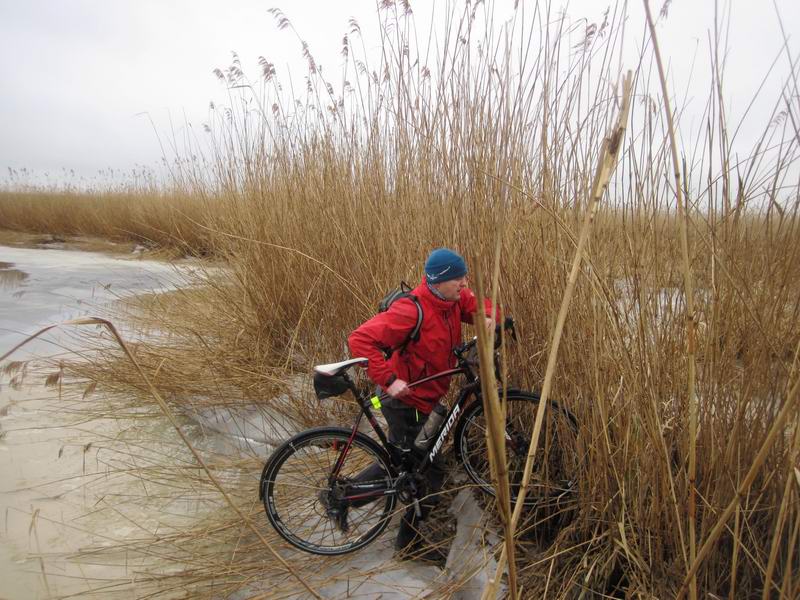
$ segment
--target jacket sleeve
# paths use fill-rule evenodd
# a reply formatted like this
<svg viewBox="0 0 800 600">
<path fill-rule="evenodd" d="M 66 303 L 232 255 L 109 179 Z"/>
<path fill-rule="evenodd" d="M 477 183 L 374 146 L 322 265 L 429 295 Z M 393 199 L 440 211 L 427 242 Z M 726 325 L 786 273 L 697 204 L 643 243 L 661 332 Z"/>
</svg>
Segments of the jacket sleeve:
<svg viewBox="0 0 800 600">
<path fill-rule="evenodd" d="M 477 298 L 471 289 L 467 288 L 461 293 L 461 297 L 459 301 L 461 308 L 461 321 L 470 324 L 474 324 L 473 316 L 477 311 L 478 306 L 477 302 Z M 487 316 L 494 316 L 495 320 L 499 322 L 501 317 L 501 312 L 499 307 L 492 308 L 491 302 L 488 298 L 484 298 L 484 314 Z"/>
<path fill-rule="evenodd" d="M 417 307 L 411 299 L 400 299 L 392 304 L 387 311 L 376 315 L 365 322 L 350 334 L 348 341 L 352 357 L 364 357 L 368 358 L 367 372 L 370 379 L 376 384 L 384 388 L 388 387 L 396 376 L 384 357 L 383 350 L 388 349 L 395 349 L 405 342 L 416 324 L 418 315 Z"/>
</svg>

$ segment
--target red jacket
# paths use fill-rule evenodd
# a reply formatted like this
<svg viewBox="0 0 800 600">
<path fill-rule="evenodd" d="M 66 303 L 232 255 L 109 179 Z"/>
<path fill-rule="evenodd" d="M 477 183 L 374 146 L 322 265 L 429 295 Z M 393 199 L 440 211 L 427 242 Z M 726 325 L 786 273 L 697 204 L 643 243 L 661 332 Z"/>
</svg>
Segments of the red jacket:
<svg viewBox="0 0 800 600">
<path fill-rule="evenodd" d="M 381 348 L 397 349 L 409 336 L 417 321 L 418 311 L 412 300 L 407 298 L 402 298 L 394 302 L 386 312 L 379 313 L 364 323 L 351 333 L 348 339 L 352 357 L 368 357 L 367 374 L 373 382 L 385 389 L 396 377 L 410 383 L 428 376 L 455 367 L 456 361 L 452 349 L 461 342 L 461 322 L 473 324 L 473 316 L 477 309 L 477 299 L 470 289 L 463 289 L 458 302 L 441 300 L 434 295 L 424 281 L 411 292 L 418 298 L 423 311 L 423 319 L 418 342 L 410 341 L 404 352 L 395 351 L 387 362 Z M 451 377 L 442 377 L 411 389 L 409 395 L 400 400 L 413 407 L 428 415 L 437 401 L 448 392 Z M 492 315 L 491 303 L 486 299 L 485 314 Z"/>
</svg>

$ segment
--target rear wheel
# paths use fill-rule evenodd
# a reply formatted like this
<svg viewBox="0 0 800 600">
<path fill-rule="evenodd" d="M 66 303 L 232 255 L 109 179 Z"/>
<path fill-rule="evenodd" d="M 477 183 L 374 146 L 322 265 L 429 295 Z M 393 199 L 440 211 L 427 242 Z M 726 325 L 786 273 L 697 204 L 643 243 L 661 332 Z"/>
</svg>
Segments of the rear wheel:
<svg viewBox="0 0 800 600">
<path fill-rule="evenodd" d="M 341 428 L 310 429 L 295 436 L 276 449 L 263 469 L 260 485 L 260 493 L 268 519 L 280 535 L 294 546 L 310 553 L 326 555 L 344 554 L 359 549 L 374 540 L 388 525 L 396 501 L 394 493 L 389 493 L 393 471 L 388 456 L 380 446 L 365 435 L 357 433 L 350 444 L 351 431 Z M 334 476 L 335 467 L 341 458 L 339 472 Z M 358 500 L 350 500 L 349 496 L 359 496 Z M 363 477 L 369 466 L 368 478 Z"/>
<path fill-rule="evenodd" d="M 550 401 L 546 411 L 525 502 L 525 506 L 540 506 L 560 504 L 574 493 L 579 461 L 576 444 L 577 432 L 577 421 L 571 413 L 554 401 Z M 509 390 L 507 395 L 506 442 L 506 461 L 511 489 L 511 500 L 515 500 L 521 484 L 531 435 L 540 398 L 537 394 Z M 486 423 L 482 401 L 479 396 L 465 411 L 455 435 L 455 448 L 457 457 L 463 464 L 467 474 L 483 491 L 494 496 L 496 492 L 492 482 L 486 440 Z"/>
</svg>

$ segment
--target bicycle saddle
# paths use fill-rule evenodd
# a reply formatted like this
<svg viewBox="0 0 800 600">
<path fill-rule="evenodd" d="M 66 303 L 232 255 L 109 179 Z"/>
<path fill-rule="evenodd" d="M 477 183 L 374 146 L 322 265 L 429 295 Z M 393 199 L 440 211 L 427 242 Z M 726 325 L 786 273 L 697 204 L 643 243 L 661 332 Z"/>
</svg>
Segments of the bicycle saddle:
<svg viewBox="0 0 800 600">
<path fill-rule="evenodd" d="M 334 363 L 314 366 L 313 371 L 318 374 L 330 377 L 336 376 L 342 373 L 353 365 L 360 364 L 366 365 L 369 359 L 362 357 L 360 357 Z"/>
</svg>

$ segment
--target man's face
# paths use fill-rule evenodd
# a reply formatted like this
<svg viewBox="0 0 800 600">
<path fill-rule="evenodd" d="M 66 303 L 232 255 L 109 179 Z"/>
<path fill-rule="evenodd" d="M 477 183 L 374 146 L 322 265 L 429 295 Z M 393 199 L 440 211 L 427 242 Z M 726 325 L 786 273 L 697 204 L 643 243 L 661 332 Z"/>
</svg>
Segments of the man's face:
<svg viewBox="0 0 800 600">
<path fill-rule="evenodd" d="M 455 279 L 432 285 L 445 299 L 452 301 L 458 301 L 460 298 L 461 291 L 467 287 L 467 277 L 466 275 L 460 278 Z"/>
</svg>

